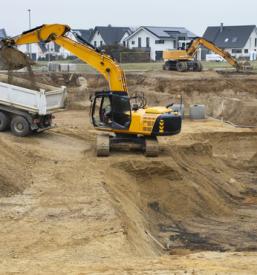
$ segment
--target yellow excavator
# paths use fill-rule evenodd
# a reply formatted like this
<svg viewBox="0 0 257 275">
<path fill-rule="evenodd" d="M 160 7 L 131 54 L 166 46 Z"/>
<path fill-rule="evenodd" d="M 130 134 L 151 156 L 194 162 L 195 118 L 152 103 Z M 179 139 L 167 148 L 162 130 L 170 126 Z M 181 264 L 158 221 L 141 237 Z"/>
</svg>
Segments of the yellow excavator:
<svg viewBox="0 0 257 275">
<path fill-rule="evenodd" d="M 58 24 L 51 24 L 49 25 L 43 25 L 27 31 L 15 37 L 5 39 L 1 41 L 2 49 L 7 48 L 14 48 L 19 45 L 44 42 L 45 43 L 52 41 L 69 51 L 83 61 L 98 71 L 107 81 L 109 85 L 109 91 L 96 92 L 91 98 L 91 120 L 94 127 L 103 133 L 97 135 L 97 156 L 109 156 L 111 148 L 121 144 L 127 146 L 132 145 L 145 151 L 146 156 L 151 157 L 157 156 L 159 151 L 157 136 L 171 136 L 181 133 L 182 118 L 180 113 L 172 110 L 172 104 L 165 106 L 147 107 L 144 97 L 138 96 L 129 97 L 125 75 L 121 67 L 109 56 L 82 39 L 72 39 L 67 35 L 71 30 L 69 26 Z"/>
<path fill-rule="evenodd" d="M 205 39 L 200 37 L 193 40 L 189 45 L 187 49 L 183 50 L 168 50 L 163 52 L 163 58 L 165 62 L 163 66 L 163 70 L 173 70 L 181 72 L 194 71 L 198 71 L 198 72 L 202 71 L 202 65 L 200 61 L 195 60 L 196 53 L 199 47 L 202 46 L 224 58 L 227 62 L 233 66 L 237 71 L 245 69 L 244 65 L 239 63 L 235 58 L 231 56 L 231 54 L 224 50 L 218 47 L 213 43 Z"/>
</svg>

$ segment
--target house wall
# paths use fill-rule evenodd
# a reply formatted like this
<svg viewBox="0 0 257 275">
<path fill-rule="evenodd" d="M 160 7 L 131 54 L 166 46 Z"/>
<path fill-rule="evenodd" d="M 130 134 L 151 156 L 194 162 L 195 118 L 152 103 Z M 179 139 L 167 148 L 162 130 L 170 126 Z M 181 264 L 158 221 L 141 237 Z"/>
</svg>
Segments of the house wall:
<svg viewBox="0 0 257 275">
<path fill-rule="evenodd" d="M 255 51 L 257 51 L 257 27 L 252 33 L 247 42 L 243 50 L 243 53 L 245 49 L 248 49 L 248 54 L 244 53 L 244 55 L 246 55 L 250 56 L 251 53 Z"/>
<path fill-rule="evenodd" d="M 129 34 L 127 31 L 122 38 L 120 42 L 120 46 L 121 45 L 125 47 L 127 47 L 127 41 L 126 40 L 129 35 Z"/>
<path fill-rule="evenodd" d="M 105 43 L 101 35 L 98 31 L 96 31 L 93 37 L 90 42 L 90 43 L 96 47 L 100 47 L 105 45 Z"/>
<path fill-rule="evenodd" d="M 164 40 L 164 44 L 156 44 L 155 41 L 160 39 L 151 33 L 144 29 L 142 29 L 139 31 L 130 38 L 127 40 L 128 46 L 128 48 L 132 49 L 134 48 L 138 48 L 139 46 L 138 42 L 138 38 L 141 38 L 141 47 L 143 48 L 147 48 L 146 39 L 149 38 L 149 43 L 150 49 L 151 59 L 155 61 L 156 59 L 156 52 L 163 52 L 164 50 L 173 49 L 175 45 L 174 40 Z M 134 45 L 133 43 L 134 40 Z"/>
<path fill-rule="evenodd" d="M 37 60 L 39 56 L 39 49 L 38 44 L 34 43 L 32 44 L 30 44 L 30 48 L 29 49 L 28 45 L 20 45 L 18 46 L 18 50 L 19 50 L 27 54 L 28 54 L 29 50 L 31 50 L 31 55 L 32 53 L 33 60 Z"/>
</svg>

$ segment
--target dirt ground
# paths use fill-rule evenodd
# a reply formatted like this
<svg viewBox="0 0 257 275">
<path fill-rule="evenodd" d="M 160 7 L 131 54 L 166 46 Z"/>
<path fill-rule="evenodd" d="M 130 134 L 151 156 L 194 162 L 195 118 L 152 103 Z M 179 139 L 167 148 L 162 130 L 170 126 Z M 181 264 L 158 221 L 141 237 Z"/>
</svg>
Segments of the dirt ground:
<svg viewBox="0 0 257 275">
<path fill-rule="evenodd" d="M 49 273 L 82 274 L 257 274 L 257 128 L 236 128 L 224 122 L 211 118 L 201 121 L 184 120 L 182 134 L 174 137 L 160 138 L 161 150 L 160 158 L 148 159 L 140 152 L 113 152 L 109 158 L 96 158 L 95 153 L 95 131 L 90 123 L 88 115 L 89 106 L 86 100 L 95 87 L 99 89 L 103 87 L 102 78 L 83 75 L 79 87 L 73 83 L 69 88 L 69 110 L 56 114 L 56 128 L 27 138 L 17 138 L 6 132 L 0 134 L 0 272 L 4 274 L 14 273 L 31 274 Z M 189 74 L 181 80 L 181 75 L 170 76 L 134 75 L 128 75 L 129 88 L 133 93 L 137 89 L 144 90 L 152 104 L 171 99 L 179 93 L 179 81 L 183 92 L 188 95 L 187 105 L 209 98 L 210 94 L 220 96 L 226 94 L 225 90 L 229 87 L 237 99 L 257 100 L 257 90 L 253 89 L 255 76 L 225 76 L 210 72 L 197 75 Z M 44 76 L 43 80 L 50 85 L 55 84 L 56 79 L 51 81 L 48 76 Z M 163 93 L 155 85 L 166 82 Z M 205 86 L 208 79 L 209 90 Z M 192 96 L 190 101 L 190 86 Z"/>
</svg>

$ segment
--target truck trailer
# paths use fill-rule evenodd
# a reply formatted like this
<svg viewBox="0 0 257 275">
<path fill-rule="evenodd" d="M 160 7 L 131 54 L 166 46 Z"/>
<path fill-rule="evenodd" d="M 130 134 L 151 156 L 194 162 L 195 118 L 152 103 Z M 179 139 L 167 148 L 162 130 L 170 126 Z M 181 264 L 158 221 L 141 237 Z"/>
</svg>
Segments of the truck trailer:
<svg viewBox="0 0 257 275">
<path fill-rule="evenodd" d="M 23 137 L 35 132 L 40 132 L 52 127 L 53 113 L 65 108 L 66 90 L 65 86 L 48 91 L 41 89 L 39 91 L 25 88 L 0 82 L 0 131 L 5 131 L 10 129 L 13 134 L 17 136 Z"/>
</svg>

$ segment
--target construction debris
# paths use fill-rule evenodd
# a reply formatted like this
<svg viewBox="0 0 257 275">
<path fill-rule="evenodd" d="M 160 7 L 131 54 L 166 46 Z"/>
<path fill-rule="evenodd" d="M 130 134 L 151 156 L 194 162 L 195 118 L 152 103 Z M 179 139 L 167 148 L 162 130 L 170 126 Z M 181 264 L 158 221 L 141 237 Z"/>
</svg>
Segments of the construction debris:
<svg viewBox="0 0 257 275">
<path fill-rule="evenodd" d="M 13 71 L 15 70 L 19 70 L 25 68 L 27 68 L 31 83 L 32 88 L 36 88 L 34 74 L 31 66 L 35 63 L 25 54 L 14 47 L 4 46 L 0 49 L 0 68 L 3 70 L 8 70 L 8 83 L 12 85 Z"/>
</svg>

